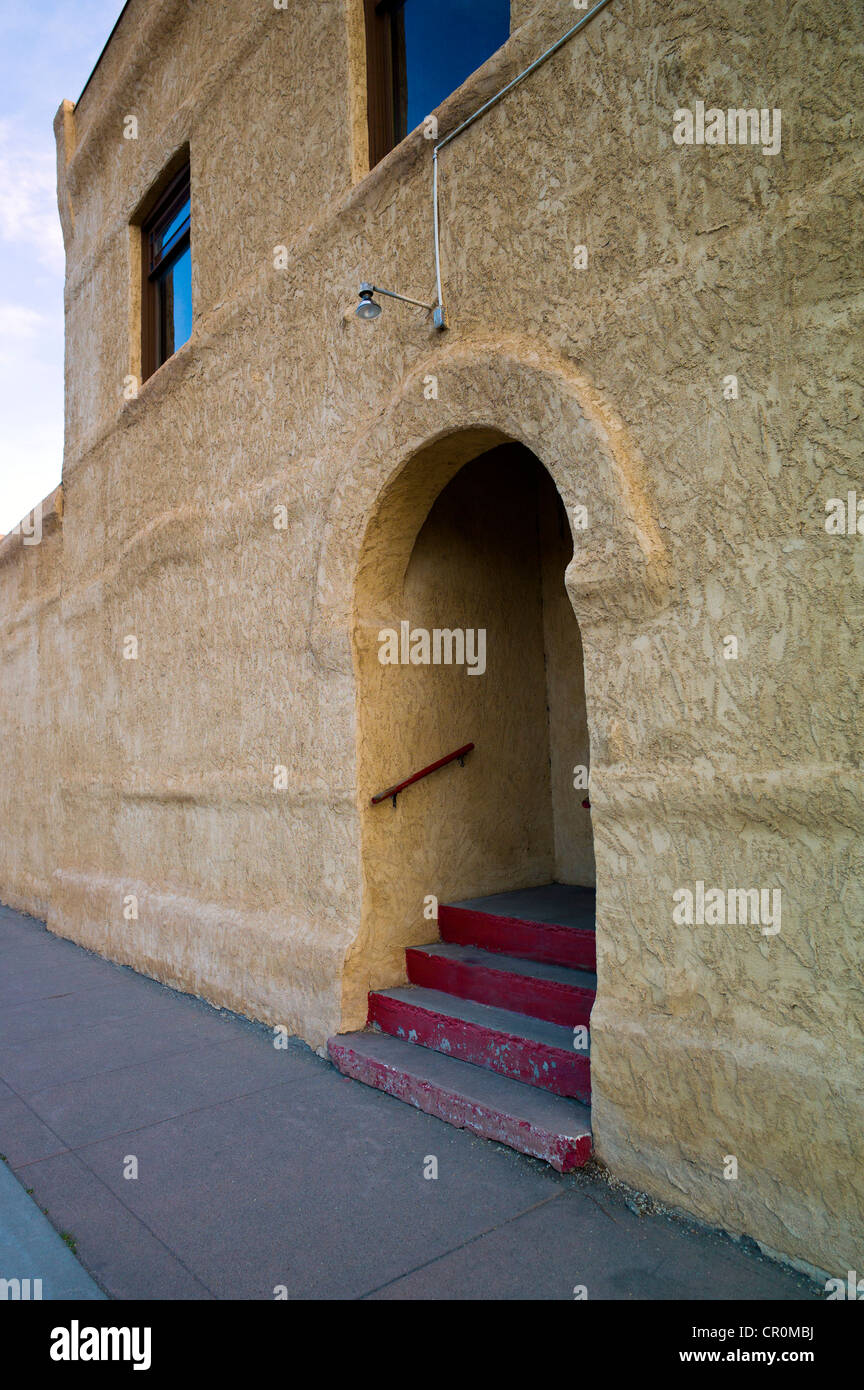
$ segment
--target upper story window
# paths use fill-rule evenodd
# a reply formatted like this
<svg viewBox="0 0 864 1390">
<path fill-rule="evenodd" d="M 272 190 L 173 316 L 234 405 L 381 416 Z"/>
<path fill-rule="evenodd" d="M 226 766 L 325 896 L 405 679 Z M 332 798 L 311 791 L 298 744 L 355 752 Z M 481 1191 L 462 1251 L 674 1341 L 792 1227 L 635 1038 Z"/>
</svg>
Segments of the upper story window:
<svg viewBox="0 0 864 1390">
<path fill-rule="evenodd" d="M 375 165 L 492 54 L 508 40 L 510 29 L 510 0 L 366 0 L 366 18 L 370 167 Z"/>
<path fill-rule="evenodd" d="M 142 376 L 145 380 L 190 338 L 192 328 L 191 236 L 190 227 L 190 173 L 188 164 L 172 181 L 142 226 L 143 297 L 142 302 Z"/>
</svg>

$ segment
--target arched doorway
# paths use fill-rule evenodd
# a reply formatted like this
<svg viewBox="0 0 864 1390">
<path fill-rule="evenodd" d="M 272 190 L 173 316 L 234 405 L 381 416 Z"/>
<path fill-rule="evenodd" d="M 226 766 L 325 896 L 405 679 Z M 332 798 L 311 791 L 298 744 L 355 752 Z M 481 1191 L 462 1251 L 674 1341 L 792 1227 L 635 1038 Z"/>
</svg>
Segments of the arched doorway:
<svg viewBox="0 0 864 1390">
<path fill-rule="evenodd" d="M 594 887 L 594 861 L 590 811 L 578 769 L 588 769 L 590 755 L 580 631 L 563 580 L 574 546 L 565 507 L 548 472 L 528 448 L 493 431 L 473 430 L 438 441 L 419 454 L 394 481 L 370 529 L 361 569 L 355 625 L 355 657 L 358 692 L 358 773 L 362 797 L 365 927 L 359 946 L 366 966 L 356 984 L 362 990 L 397 984 L 405 978 L 405 948 L 428 941 L 435 932 L 433 898 L 443 903 L 554 883 Z M 370 804 L 370 797 L 470 741 L 475 747 L 463 768 L 454 763 L 406 790 L 396 803 Z"/>
<path fill-rule="evenodd" d="M 445 901 L 480 892 L 488 882 L 467 883 L 456 788 L 484 771 L 479 757 L 430 777 L 392 806 L 370 804 L 370 796 L 420 766 L 407 742 L 405 714 L 409 685 L 384 681 L 398 672 L 379 664 L 379 633 L 405 617 L 405 587 L 418 539 L 444 490 L 465 466 L 503 445 L 523 444 L 544 465 L 569 516 L 587 504 L 590 524 L 580 532 L 566 574 L 566 589 L 585 638 L 586 695 L 594 793 L 600 802 L 594 827 L 598 869 L 597 948 L 601 988 L 591 1015 L 592 1037 L 599 1045 L 601 1115 L 609 1124 L 607 1093 L 623 1048 L 608 1019 L 622 1016 L 613 994 L 623 972 L 609 972 L 611 922 L 629 911 L 616 840 L 639 797 L 623 803 L 609 765 L 628 759 L 630 743 L 646 693 L 624 670 L 630 641 L 655 619 L 672 596 L 668 558 L 644 456 L 611 402 L 567 360 L 501 337 L 472 343 L 436 343 L 434 355 L 415 362 L 381 409 L 364 416 L 344 451 L 344 465 L 323 530 L 311 631 L 313 651 L 336 693 L 350 694 L 355 746 L 353 809 L 342 823 L 357 865 L 351 943 L 341 960 L 339 1032 L 330 1037 L 330 1055 L 347 1074 L 361 1076 L 346 1054 L 381 1035 L 349 1032 L 367 1024 L 370 989 L 394 993 L 404 986 L 407 952 L 435 939 L 436 923 L 425 914 L 427 896 Z M 590 1149 L 590 1130 L 566 1097 L 567 1116 L 525 1116 L 551 1137 L 550 1162 L 583 1162 Z M 363 1078 L 426 1109 L 430 1087 L 412 1090 L 404 1075 L 372 1059 Z M 435 1112 L 473 1128 L 474 1105 L 461 1109 L 445 1099 Z M 432 408 L 424 395 L 424 379 L 433 370 L 446 385 Z M 333 719 L 335 737 L 344 737 L 345 725 L 337 699 Z M 434 1066 L 439 1053 L 405 1042 L 411 1055 L 428 1053 Z M 549 781 L 553 843 L 555 826 L 551 746 Z M 422 569 L 423 546 L 418 548 L 411 583 Z M 582 788 L 572 788 L 573 812 L 585 797 Z M 572 1059 L 575 1035 L 567 1028 L 566 1048 Z M 460 690 L 487 678 L 464 676 Z M 515 1081 L 522 1094 L 535 1088 Z M 581 762 L 577 748 L 568 769 Z"/>
<path fill-rule="evenodd" d="M 366 980 L 369 1030 L 330 1038 L 329 1054 L 341 1071 L 455 1124 L 542 1158 L 564 1171 L 587 1161 L 591 1151 L 588 1023 L 595 993 L 593 840 L 584 780 L 590 759 L 580 631 L 563 580 L 574 548 L 567 513 L 550 475 L 527 446 L 485 430 L 437 440 L 395 478 L 367 536 L 355 617 L 355 652 L 358 693 L 358 769 L 363 796 L 364 927 L 356 982 Z M 399 790 L 405 779 L 465 746 L 471 749 L 461 769 L 453 760 Z"/>
</svg>

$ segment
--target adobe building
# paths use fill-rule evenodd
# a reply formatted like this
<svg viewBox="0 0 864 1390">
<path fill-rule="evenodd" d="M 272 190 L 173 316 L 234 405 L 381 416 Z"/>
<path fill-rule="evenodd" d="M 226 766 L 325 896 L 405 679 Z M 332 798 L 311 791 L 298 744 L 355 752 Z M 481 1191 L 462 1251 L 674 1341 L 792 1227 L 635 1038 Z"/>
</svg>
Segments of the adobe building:
<svg viewBox="0 0 864 1390">
<path fill-rule="evenodd" d="M 862 1267 L 862 902 L 860 396 L 860 170 L 864 12 L 849 0 L 806 6 L 613 0 L 591 13 L 567 0 L 477 3 L 469 42 L 441 3 L 346 0 L 129 0 L 80 99 L 57 112 L 58 196 L 66 246 L 66 436 L 62 488 L 0 547 L 1 655 L 0 898 L 99 954 L 326 1048 L 345 1070 L 443 1114 L 532 1151 L 530 1115 L 496 1131 L 493 1105 L 447 1079 L 480 1073 L 582 1117 L 587 1050 L 577 1031 L 590 1017 L 593 1153 L 621 1180 L 773 1251 L 831 1274 Z M 407 950 L 455 1000 L 446 1037 L 405 994 Z M 477 1005 L 527 1020 L 516 1040 L 478 1022 Z M 545 1089 L 571 1033 L 580 1081 Z M 587 1157 L 591 1142 L 576 1124 L 570 1151 L 543 1154 L 564 1168 Z M 391 796 L 371 799 L 472 743 L 474 748 Z M 469 119 L 568 33 L 568 39 L 474 120 Z M 596 995 L 587 951 L 596 893 Z M 372 990 L 382 1033 L 364 1033 Z M 559 991 L 582 1011 L 540 1006 Z M 435 167 L 442 288 L 436 275 Z"/>
</svg>

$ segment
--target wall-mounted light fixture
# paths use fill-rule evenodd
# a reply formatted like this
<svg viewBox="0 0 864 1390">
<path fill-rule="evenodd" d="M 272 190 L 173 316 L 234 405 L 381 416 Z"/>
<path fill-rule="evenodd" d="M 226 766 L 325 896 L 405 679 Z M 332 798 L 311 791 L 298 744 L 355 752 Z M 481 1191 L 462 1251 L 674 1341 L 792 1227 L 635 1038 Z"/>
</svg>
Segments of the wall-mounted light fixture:
<svg viewBox="0 0 864 1390">
<path fill-rule="evenodd" d="M 374 300 L 373 295 L 384 295 L 425 309 L 433 314 L 433 321 L 436 328 L 443 329 L 447 327 L 445 307 L 440 303 L 433 305 L 378 287 L 368 282 L 364 282 L 360 285 L 359 296 L 360 302 L 355 310 L 356 316 L 362 320 L 370 321 L 380 317 L 383 307 Z"/>
</svg>

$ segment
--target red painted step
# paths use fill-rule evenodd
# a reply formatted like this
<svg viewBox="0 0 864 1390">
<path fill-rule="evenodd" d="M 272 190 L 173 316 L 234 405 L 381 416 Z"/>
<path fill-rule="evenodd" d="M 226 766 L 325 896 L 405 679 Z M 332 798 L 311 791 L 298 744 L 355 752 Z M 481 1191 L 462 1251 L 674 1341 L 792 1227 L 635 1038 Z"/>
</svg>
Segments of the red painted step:
<svg viewBox="0 0 864 1390">
<path fill-rule="evenodd" d="M 595 892 L 591 888 L 552 884 L 542 887 L 495 895 L 439 906 L 438 921 L 442 940 L 449 943 L 476 946 L 492 952 L 501 952 L 512 956 L 592 971 L 596 969 L 596 949 L 594 928 Z"/>
<path fill-rule="evenodd" d="M 449 1122 L 543 1159 L 562 1172 L 586 1162 L 591 1154 L 590 1110 L 590 1067 L 588 1049 L 574 1048 L 574 1027 L 588 1024 L 596 990 L 596 976 L 584 966 L 593 963 L 593 890 L 551 884 L 440 907 L 439 922 L 444 940 L 405 951 L 410 987 L 370 992 L 368 1022 L 370 1031 L 332 1038 L 328 1045 L 333 1063 L 345 1074 L 410 1103 Z"/>
<path fill-rule="evenodd" d="M 576 1101 L 561 1098 L 477 1066 L 385 1034 L 362 1032 L 331 1038 L 328 1045 L 332 1061 L 341 1072 L 400 1099 L 455 1126 L 544 1160 L 561 1173 L 585 1164 L 591 1156 L 590 1111 Z"/>
<path fill-rule="evenodd" d="M 368 1025 L 383 1032 L 491 1070 L 518 1081 L 548 1090 L 554 1094 L 590 1102 L 590 1062 L 587 1048 L 575 1048 L 573 1029 L 436 991 L 415 987 L 369 993 Z"/>
<path fill-rule="evenodd" d="M 596 976 L 591 973 L 562 966 L 524 960 L 467 946 L 442 942 L 406 950 L 408 977 L 413 984 L 569 1027 L 588 1023 L 596 991 Z"/>
</svg>

